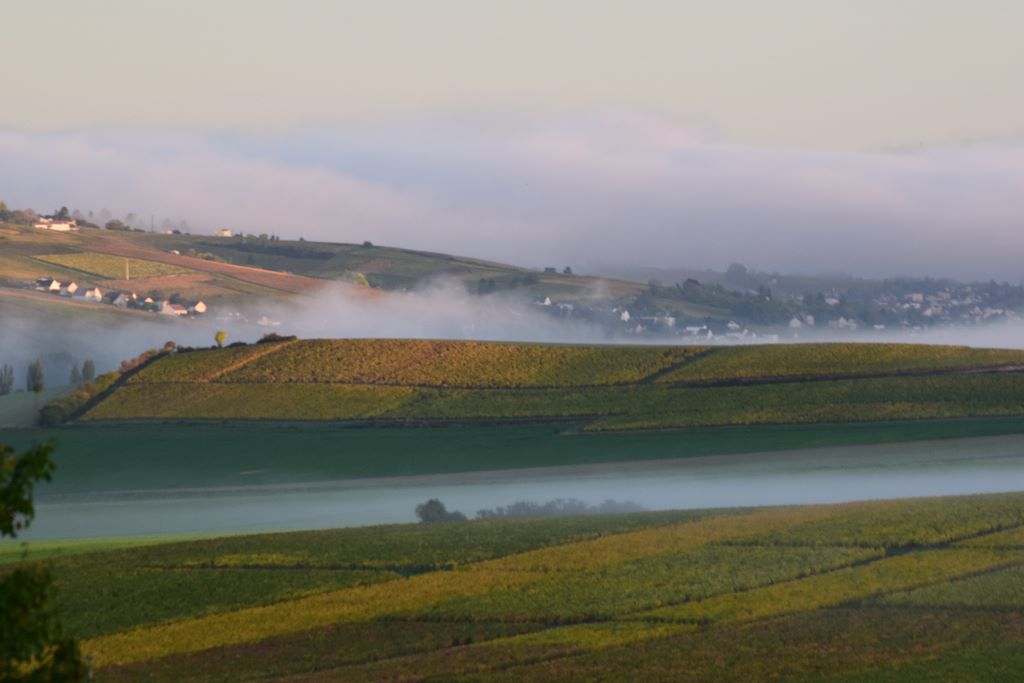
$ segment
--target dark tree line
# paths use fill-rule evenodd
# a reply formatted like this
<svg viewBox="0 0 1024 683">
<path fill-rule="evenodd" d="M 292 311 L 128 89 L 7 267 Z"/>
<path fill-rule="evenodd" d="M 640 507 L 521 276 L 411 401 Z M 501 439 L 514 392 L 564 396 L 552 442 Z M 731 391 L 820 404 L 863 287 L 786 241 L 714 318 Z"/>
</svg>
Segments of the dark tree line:
<svg viewBox="0 0 1024 683">
<path fill-rule="evenodd" d="M 25 389 L 30 392 L 37 393 L 42 391 L 45 387 L 45 376 L 43 364 L 41 359 L 37 359 L 28 365 L 26 373 Z M 72 368 L 69 379 L 71 384 L 78 385 L 93 381 L 96 377 L 96 369 L 95 364 L 91 359 L 83 362 L 80 368 L 76 364 Z M 14 390 L 15 380 L 14 367 L 5 363 L 0 369 L 0 395 L 10 394 Z"/>
</svg>

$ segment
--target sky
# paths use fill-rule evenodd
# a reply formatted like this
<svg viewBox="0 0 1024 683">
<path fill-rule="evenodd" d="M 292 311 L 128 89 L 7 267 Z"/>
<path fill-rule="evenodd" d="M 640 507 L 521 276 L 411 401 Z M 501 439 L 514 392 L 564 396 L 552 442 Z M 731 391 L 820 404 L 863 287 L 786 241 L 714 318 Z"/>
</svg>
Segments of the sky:
<svg viewBox="0 0 1024 683">
<path fill-rule="evenodd" d="M 486 3 L 463 0 L 353 2 L 43 0 L 0 8 L 5 34 L 0 80 L 7 96 L 0 110 L 0 200 L 45 211 L 62 204 L 186 220 L 204 230 L 217 226 L 296 237 L 363 241 L 458 252 L 539 266 L 614 261 L 656 266 L 723 267 L 736 259 L 761 270 L 840 271 L 869 275 L 927 274 L 1019 280 L 1024 272 L 1012 256 L 1024 247 L 1020 193 L 1024 186 L 1024 53 L 1018 42 L 1024 2 L 935 0 L 647 2 L 557 0 Z"/>
</svg>

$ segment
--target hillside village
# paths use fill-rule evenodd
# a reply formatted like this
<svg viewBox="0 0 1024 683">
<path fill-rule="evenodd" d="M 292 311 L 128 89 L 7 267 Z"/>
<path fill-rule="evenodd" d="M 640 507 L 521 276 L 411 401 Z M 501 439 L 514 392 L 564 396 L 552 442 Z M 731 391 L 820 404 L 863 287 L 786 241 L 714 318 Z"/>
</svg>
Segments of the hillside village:
<svg viewBox="0 0 1024 683">
<path fill-rule="evenodd" d="M 933 284 L 927 280 L 920 282 L 920 291 L 904 291 L 908 283 L 893 285 L 867 298 L 860 294 L 831 290 L 826 294 L 794 296 L 777 301 L 763 288 L 757 291 L 734 292 L 717 285 L 707 286 L 689 279 L 685 286 L 666 288 L 653 283 L 629 304 L 607 300 L 562 301 L 545 295 L 534 298 L 533 305 L 553 317 L 587 321 L 632 336 L 668 336 L 697 340 L 755 341 L 766 342 L 824 335 L 831 331 L 882 333 L 888 331 L 920 332 L 933 327 L 956 325 L 974 326 L 996 321 L 1020 320 L 1024 311 L 1024 289 L 1010 285 Z M 702 303 L 726 293 L 738 302 L 746 300 L 748 315 L 742 315 L 742 307 L 734 305 L 726 307 L 735 317 L 686 315 L 673 308 L 673 298 L 685 303 Z M 750 303 L 763 308 L 750 314 Z M 1016 309 L 1009 306 L 1015 299 L 1020 301 Z"/>
<path fill-rule="evenodd" d="M 62 282 L 49 276 L 37 279 L 34 284 L 34 290 L 69 298 L 74 302 L 103 304 L 171 316 L 184 317 L 202 316 L 208 312 L 208 306 L 201 300 L 187 303 L 155 298 L 151 296 L 141 296 L 135 292 L 113 291 L 104 292 L 100 287 L 86 288 L 73 281 Z"/>
</svg>

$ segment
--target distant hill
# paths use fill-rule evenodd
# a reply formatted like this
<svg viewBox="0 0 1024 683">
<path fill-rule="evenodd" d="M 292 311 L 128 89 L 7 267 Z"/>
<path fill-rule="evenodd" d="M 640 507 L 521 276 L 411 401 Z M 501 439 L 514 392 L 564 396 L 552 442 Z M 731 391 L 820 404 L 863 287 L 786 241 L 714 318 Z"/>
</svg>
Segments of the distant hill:
<svg viewBox="0 0 1024 683">
<path fill-rule="evenodd" d="M 645 288 L 637 283 L 567 274 L 558 269 L 537 270 L 459 256 L 382 246 L 282 240 L 250 236 L 225 237 L 87 229 L 70 233 L 58 233 L 22 225 L 0 224 L 0 289 L 27 289 L 38 278 L 46 276 L 108 290 L 148 292 L 237 305 L 247 300 L 283 298 L 316 290 L 329 282 L 363 282 L 380 291 L 410 289 L 441 277 L 463 282 L 469 292 L 488 293 L 511 290 L 525 299 L 549 296 L 560 300 L 573 301 L 598 295 L 615 300 L 630 301 Z M 683 304 L 683 308 L 702 316 L 714 310 Z"/>
<path fill-rule="evenodd" d="M 1024 351 L 896 344 L 831 344 L 725 347 L 591 346 L 407 340 L 294 340 L 163 355 L 117 381 L 110 393 L 90 404 L 81 419 L 87 421 L 132 420 L 316 420 L 392 424 L 419 424 L 568 421 L 588 430 L 647 429 L 725 425 L 817 423 L 1024 415 Z"/>
</svg>

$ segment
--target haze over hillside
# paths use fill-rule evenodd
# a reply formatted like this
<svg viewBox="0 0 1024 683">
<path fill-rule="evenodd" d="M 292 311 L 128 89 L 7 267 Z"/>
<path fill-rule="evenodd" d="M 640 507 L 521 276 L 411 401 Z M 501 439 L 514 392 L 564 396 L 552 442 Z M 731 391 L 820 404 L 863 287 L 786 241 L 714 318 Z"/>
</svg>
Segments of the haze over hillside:
<svg viewBox="0 0 1024 683">
<path fill-rule="evenodd" d="M 137 214 L 148 229 L 150 216 L 208 230 L 223 226 L 247 232 L 273 232 L 292 239 L 375 243 L 475 256 L 534 267 L 565 263 L 583 270 L 595 264 L 723 269 L 736 260 L 759 270 L 807 273 L 844 272 L 867 277 L 922 276 L 1019 281 L 1024 273 L 1015 255 L 1021 251 L 1024 214 L 1017 192 L 1024 181 L 1024 148 L 1016 141 L 881 152 L 832 152 L 748 147 L 699 132 L 684 123 L 640 113 L 587 113 L 544 120 L 498 117 L 373 124 L 267 135 L 207 133 L 35 133 L 0 131 L 0 183 L 10 204 L 45 209 L 54 202 Z"/>
</svg>

